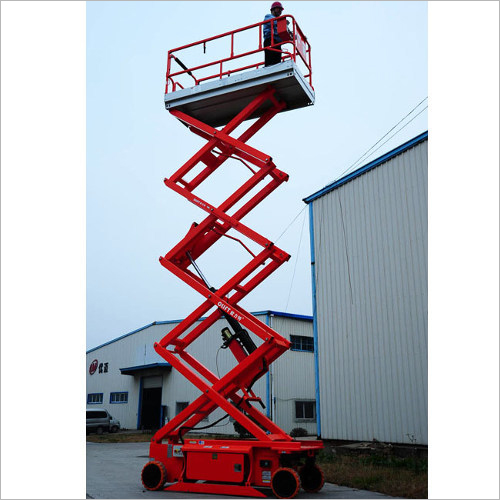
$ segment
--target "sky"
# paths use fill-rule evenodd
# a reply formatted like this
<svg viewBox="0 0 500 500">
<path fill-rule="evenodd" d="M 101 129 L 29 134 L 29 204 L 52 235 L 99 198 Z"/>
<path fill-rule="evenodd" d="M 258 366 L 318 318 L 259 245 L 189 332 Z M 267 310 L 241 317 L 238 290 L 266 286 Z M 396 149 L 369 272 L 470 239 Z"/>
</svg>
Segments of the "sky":
<svg viewBox="0 0 500 500">
<path fill-rule="evenodd" d="M 202 297 L 162 267 L 158 262 L 185 234 L 191 223 L 203 219 L 206 214 L 164 186 L 162 179 L 171 175 L 204 144 L 166 111 L 163 102 L 167 53 L 170 49 L 261 21 L 269 10 L 268 2 L 119 2 L 88 2 L 86 8 L 87 116 L 87 349 L 155 321 L 181 319 L 202 303 Z M 311 44 L 315 106 L 278 115 L 249 141 L 250 145 L 271 155 L 277 167 L 289 174 L 291 178 L 242 221 L 289 252 L 293 257 L 239 304 L 249 311 L 276 310 L 299 314 L 312 314 L 308 209 L 302 200 L 337 178 L 427 96 L 427 2 L 316 2 L 284 2 L 285 14 L 292 14 Z M 197 262 L 211 284 L 218 287 L 247 261 L 245 251 L 236 243 L 223 240 Z M 389 135 L 377 147 L 420 111 L 424 111 L 371 156 L 363 158 L 358 167 L 427 130 L 427 100 Z M 218 47 L 208 43 L 206 52 L 190 53 L 184 64 L 197 65 L 216 58 Z M 205 201 L 221 200 L 221 179 L 203 185 Z M 233 162 L 232 168 L 246 168 Z"/>
</svg>

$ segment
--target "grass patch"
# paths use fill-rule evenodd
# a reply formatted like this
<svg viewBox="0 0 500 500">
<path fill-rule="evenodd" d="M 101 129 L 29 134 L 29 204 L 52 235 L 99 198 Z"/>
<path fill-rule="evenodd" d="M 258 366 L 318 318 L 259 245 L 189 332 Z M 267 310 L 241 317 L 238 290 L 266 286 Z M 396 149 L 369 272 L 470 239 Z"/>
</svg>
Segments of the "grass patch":
<svg viewBox="0 0 500 500">
<path fill-rule="evenodd" d="M 140 432 L 134 433 L 104 433 L 100 435 L 94 434 L 90 434 L 86 436 L 86 442 L 103 443 L 122 443 L 145 442 L 150 442 L 153 436 L 153 434 L 144 433 Z"/>
<path fill-rule="evenodd" d="M 378 492 L 392 496 L 408 498 L 428 498 L 428 491 L 427 460 L 415 458 L 400 458 L 392 456 L 368 455 L 355 456 L 351 455 L 327 455 L 323 453 L 318 456 L 318 463 L 324 472 L 326 481 L 335 484 Z"/>
<path fill-rule="evenodd" d="M 129 432 L 105 433 L 98 435 L 93 433 L 86 436 L 87 442 L 102 443 L 122 443 L 145 442 L 150 442 L 154 435 L 154 432 L 140 432 L 142 431 L 133 432 L 127 431 Z M 214 436 L 202 434 L 189 433 L 183 438 L 188 439 L 214 439 Z M 234 436 L 225 436 L 224 439 L 229 440 L 238 438 Z"/>
</svg>

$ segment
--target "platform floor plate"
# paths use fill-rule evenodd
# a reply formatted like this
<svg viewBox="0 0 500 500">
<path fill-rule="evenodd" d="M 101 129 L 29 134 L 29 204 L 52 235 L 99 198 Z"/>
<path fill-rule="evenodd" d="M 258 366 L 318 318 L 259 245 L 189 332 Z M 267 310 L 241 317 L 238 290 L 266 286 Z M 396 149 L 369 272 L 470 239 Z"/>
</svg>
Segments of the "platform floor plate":
<svg viewBox="0 0 500 500">
<path fill-rule="evenodd" d="M 287 111 L 307 106 L 314 104 L 314 91 L 302 75 L 293 61 L 289 60 L 272 66 L 243 72 L 217 80 L 208 82 L 192 87 L 165 94 L 165 106 L 167 110 L 179 110 L 213 127 L 218 127 L 226 124 L 258 95 L 270 85 L 274 87 L 279 98 L 287 103 L 287 107 L 282 111 Z M 250 119 L 259 117 L 270 107 L 270 103 L 264 103 Z"/>
</svg>

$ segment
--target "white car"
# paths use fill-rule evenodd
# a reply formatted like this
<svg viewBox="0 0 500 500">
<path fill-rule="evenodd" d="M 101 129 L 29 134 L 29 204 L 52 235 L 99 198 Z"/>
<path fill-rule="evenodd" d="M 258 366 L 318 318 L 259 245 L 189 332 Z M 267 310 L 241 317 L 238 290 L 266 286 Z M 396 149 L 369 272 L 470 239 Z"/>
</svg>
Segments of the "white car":
<svg viewBox="0 0 500 500">
<path fill-rule="evenodd" d="M 117 432 L 120 428 L 120 422 L 112 417 L 107 410 L 103 409 L 91 409 L 87 408 L 86 413 L 86 427 L 87 433 L 94 432 L 101 435 L 104 431 L 111 432 Z"/>
</svg>

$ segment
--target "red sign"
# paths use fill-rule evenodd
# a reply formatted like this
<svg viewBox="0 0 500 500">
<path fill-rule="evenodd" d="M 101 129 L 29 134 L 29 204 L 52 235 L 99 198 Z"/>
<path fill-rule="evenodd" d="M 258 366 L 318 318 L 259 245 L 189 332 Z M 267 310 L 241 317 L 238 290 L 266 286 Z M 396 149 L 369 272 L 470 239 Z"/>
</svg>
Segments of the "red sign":
<svg viewBox="0 0 500 500">
<path fill-rule="evenodd" d="M 296 46 L 299 53 L 301 55 L 305 62 L 307 62 L 307 46 L 302 34 L 297 29 L 296 36 Z"/>
<path fill-rule="evenodd" d="M 93 360 L 89 367 L 89 374 L 92 375 L 96 372 L 98 365 L 98 360 L 96 359 L 94 360 Z"/>
</svg>

